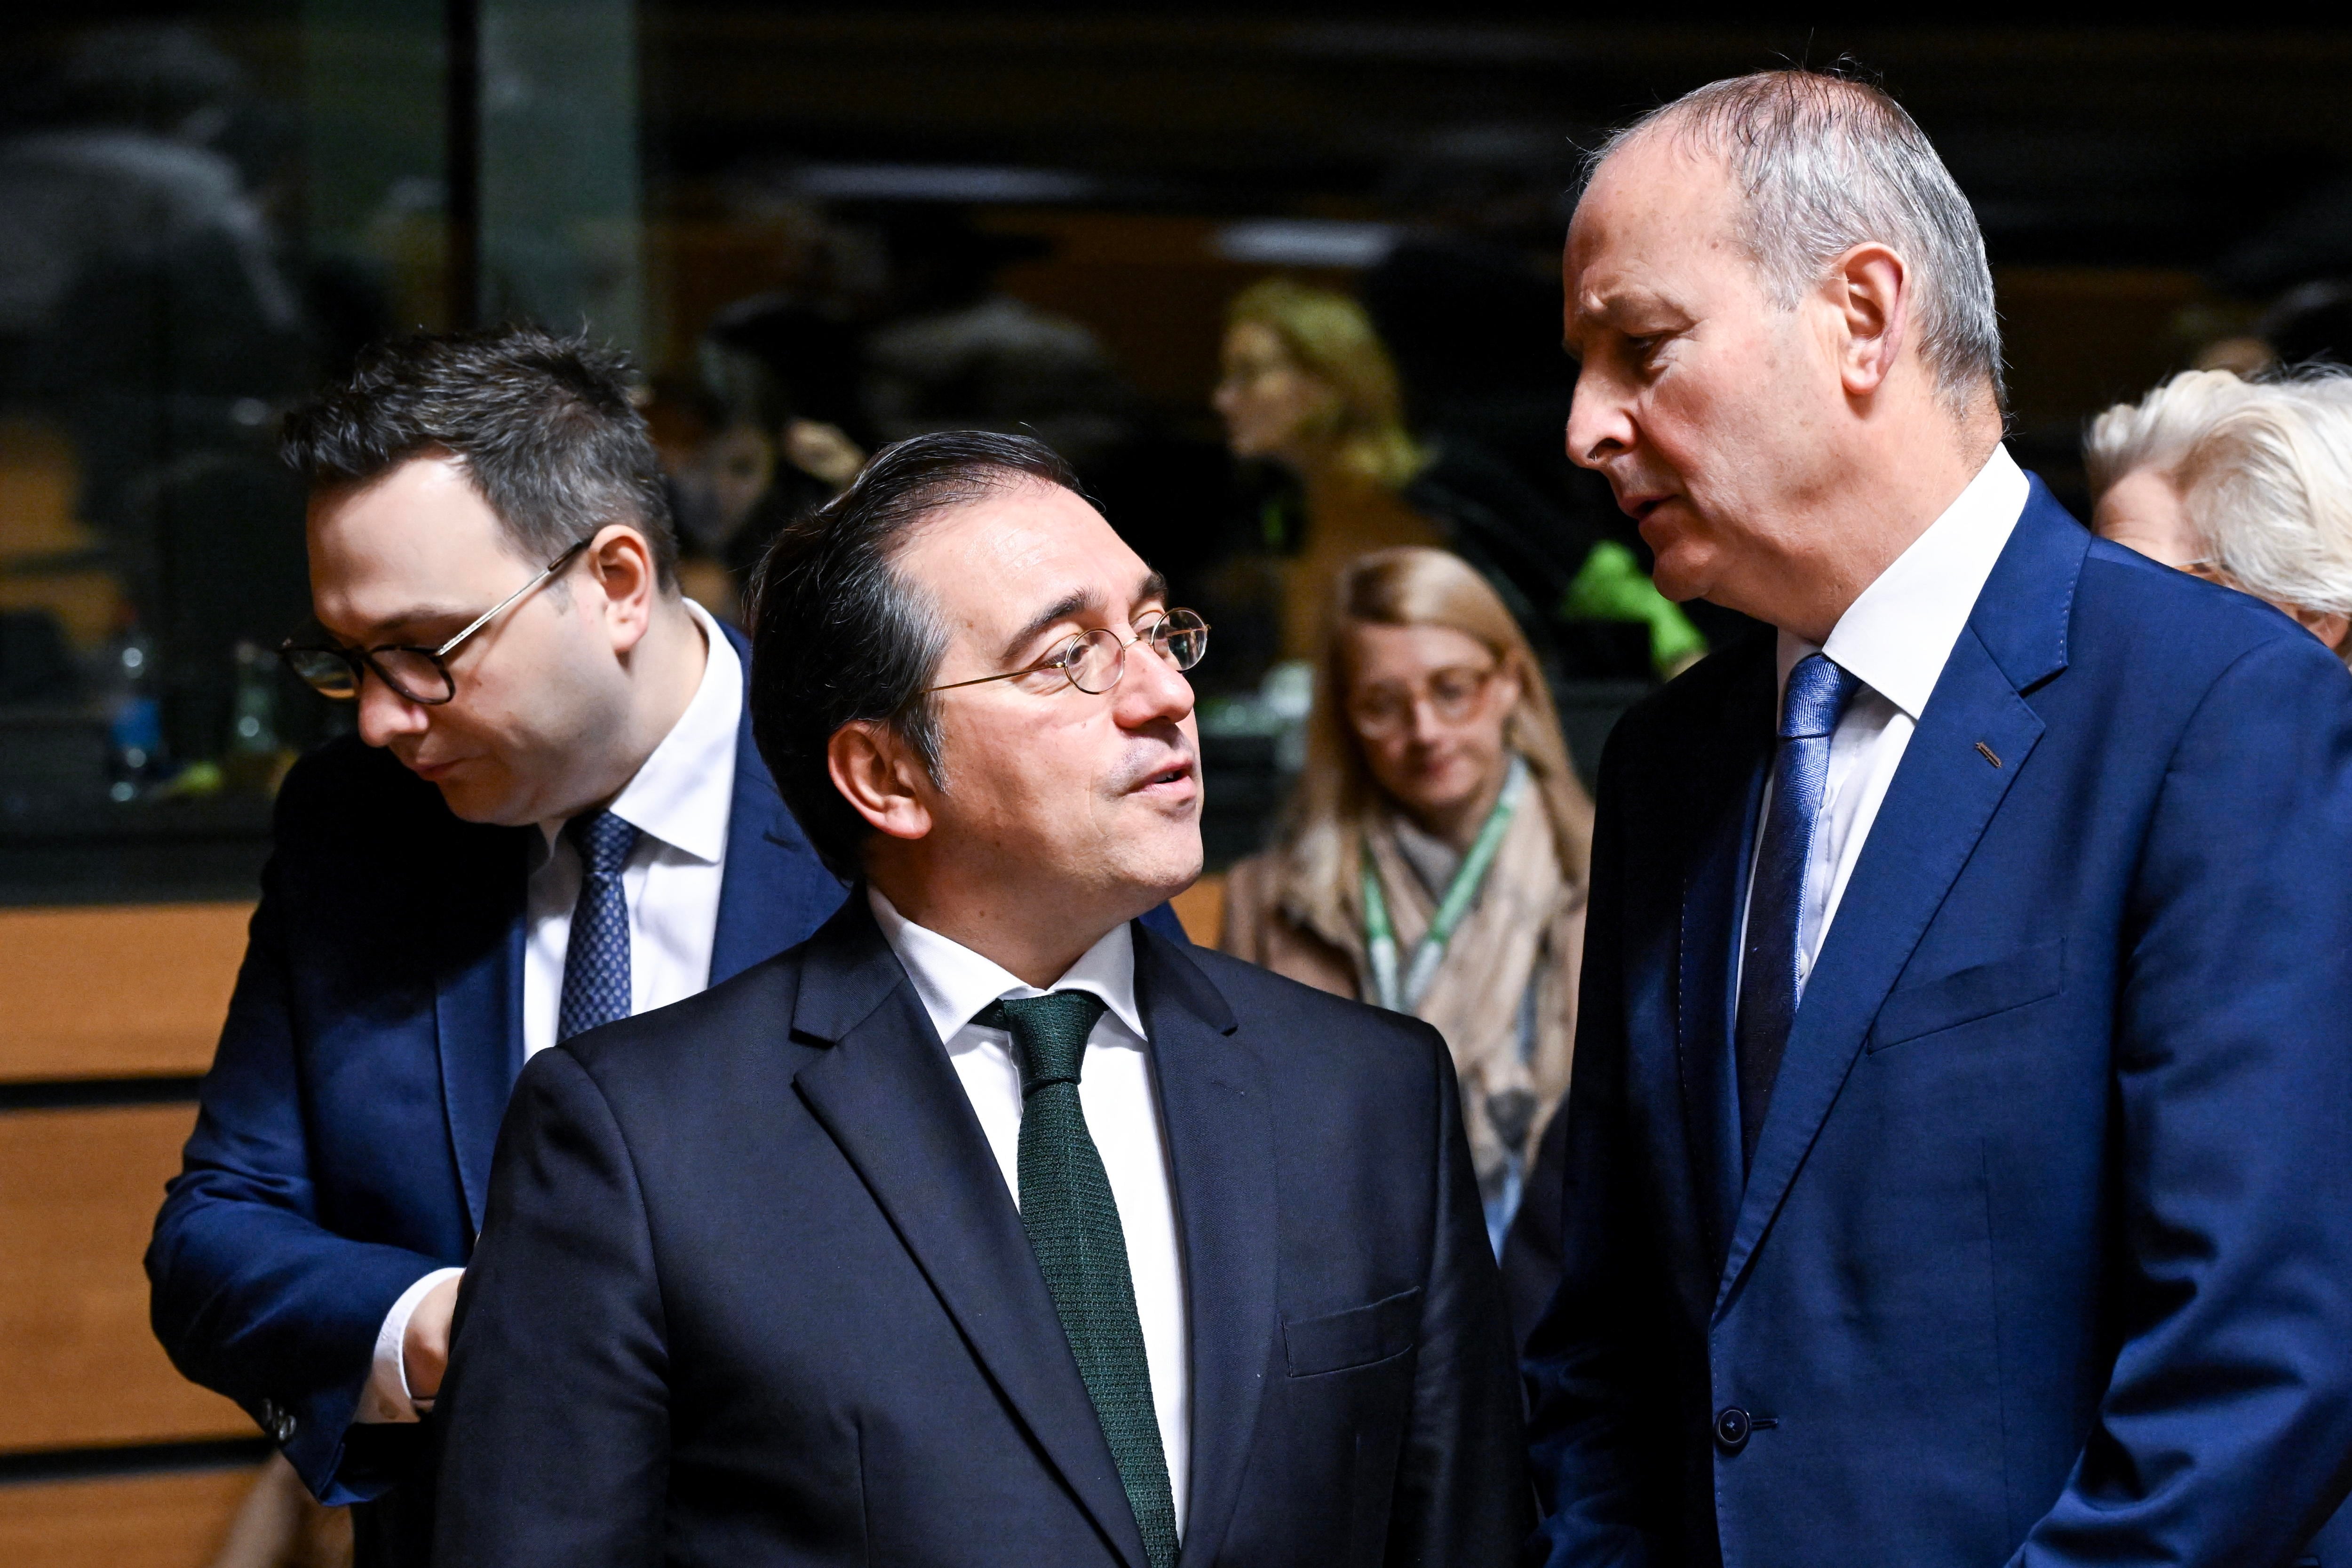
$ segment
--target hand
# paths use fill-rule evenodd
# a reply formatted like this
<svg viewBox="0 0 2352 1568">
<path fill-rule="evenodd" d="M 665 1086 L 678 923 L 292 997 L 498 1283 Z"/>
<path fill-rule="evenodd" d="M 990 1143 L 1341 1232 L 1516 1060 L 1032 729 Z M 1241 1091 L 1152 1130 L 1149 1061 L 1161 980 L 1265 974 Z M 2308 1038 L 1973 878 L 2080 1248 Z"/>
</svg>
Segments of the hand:
<svg viewBox="0 0 2352 1568">
<path fill-rule="evenodd" d="M 837 489 L 845 488 L 864 465 L 866 454 L 835 426 L 797 417 L 787 422 L 782 433 L 782 447 L 786 459 L 804 472 Z"/>
<path fill-rule="evenodd" d="M 432 1288 L 416 1306 L 407 1324 L 403 1343 L 403 1368 L 412 1399 L 427 1402 L 436 1396 L 446 1369 L 454 1310 L 462 1277 L 453 1276 Z"/>
</svg>

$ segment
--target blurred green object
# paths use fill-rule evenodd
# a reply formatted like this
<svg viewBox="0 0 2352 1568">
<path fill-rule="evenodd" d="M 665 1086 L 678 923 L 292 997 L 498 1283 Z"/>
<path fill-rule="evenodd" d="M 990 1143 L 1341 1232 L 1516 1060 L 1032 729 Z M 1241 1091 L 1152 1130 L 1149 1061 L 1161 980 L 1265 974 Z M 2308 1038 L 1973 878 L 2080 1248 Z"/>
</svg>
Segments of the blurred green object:
<svg viewBox="0 0 2352 1568">
<path fill-rule="evenodd" d="M 1705 637 L 1677 605 L 1659 593 L 1630 549 L 1612 540 L 1596 543 L 1564 596 L 1559 612 L 1563 619 L 1643 623 L 1649 626 L 1652 659 L 1660 675 L 1670 678 L 1708 651 Z"/>
<path fill-rule="evenodd" d="M 179 800 L 205 798 L 220 794 L 226 784 L 226 777 L 220 764 L 212 760 L 200 760 L 182 767 L 167 781 L 154 785 L 150 792 L 153 798 Z"/>
</svg>

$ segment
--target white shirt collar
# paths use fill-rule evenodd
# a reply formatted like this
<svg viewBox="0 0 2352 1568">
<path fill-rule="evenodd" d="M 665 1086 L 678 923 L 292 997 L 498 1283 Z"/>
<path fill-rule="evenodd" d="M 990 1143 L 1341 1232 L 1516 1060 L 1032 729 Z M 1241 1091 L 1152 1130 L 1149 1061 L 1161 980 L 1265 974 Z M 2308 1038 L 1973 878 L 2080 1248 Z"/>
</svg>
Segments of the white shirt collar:
<svg viewBox="0 0 2352 1568">
<path fill-rule="evenodd" d="M 906 970 L 941 1042 L 948 1042 L 990 1003 L 1003 997 L 1028 997 L 1045 994 L 986 957 L 903 916 L 879 890 L 868 885 L 868 902 L 886 939 Z M 1133 938 L 1124 921 L 1098 940 L 1048 989 L 1089 991 L 1102 999 L 1113 1016 L 1139 1041 L 1146 1037 L 1135 1000 Z"/>
<path fill-rule="evenodd" d="M 1779 633 L 1777 653 L 1781 689 L 1798 661 L 1819 650 L 1917 722 L 2030 495 L 2029 480 L 2004 447 L 1999 447 L 1951 505 L 1854 599 L 1820 647 L 1783 629 Z"/>
<path fill-rule="evenodd" d="M 684 605 L 702 632 L 707 647 L 705 668 L 695 694 L 676 723 L 608 807 L 640 831 L 707 865 L 723 863 L 731 811 L 737 747 L 744 698 L 744 677 L 740 658 L 719 624 L 704 608 L 688 598 Z M 563 823 L 541 824 L 551 847 Z"/>
</svg>

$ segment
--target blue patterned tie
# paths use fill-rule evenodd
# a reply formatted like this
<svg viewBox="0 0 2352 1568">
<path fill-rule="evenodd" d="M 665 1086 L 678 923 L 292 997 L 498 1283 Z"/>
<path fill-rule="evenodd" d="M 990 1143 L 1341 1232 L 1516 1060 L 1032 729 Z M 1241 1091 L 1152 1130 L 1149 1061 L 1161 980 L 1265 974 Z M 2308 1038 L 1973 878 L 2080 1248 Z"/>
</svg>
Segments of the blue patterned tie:
<svg viewBox="0 0 2352 1568">
<path fill-rule="evenodd" d="M 1832 734 L 1859 680 L 1818 652 L 1801 660 L 1790 673 L 1782 706 L 1776 770 L 1749 896 L 1735 1032 L 1743 1156 L 1751 1163 L 1799 1000 L 1799 930 L 1814 831 L 1823 795 Z"/>
<path fill-rule="evenodd" d="M 607 809 L 572 819 L 565 827 L 582 860 L 583 879 L 571 923 L 557 1032 L 559 1042 L 602 1025 L 629 1016 L 632 1009 L 631 944 L 622 872 L 638 836 L 636 828 Z"/>
</svg>

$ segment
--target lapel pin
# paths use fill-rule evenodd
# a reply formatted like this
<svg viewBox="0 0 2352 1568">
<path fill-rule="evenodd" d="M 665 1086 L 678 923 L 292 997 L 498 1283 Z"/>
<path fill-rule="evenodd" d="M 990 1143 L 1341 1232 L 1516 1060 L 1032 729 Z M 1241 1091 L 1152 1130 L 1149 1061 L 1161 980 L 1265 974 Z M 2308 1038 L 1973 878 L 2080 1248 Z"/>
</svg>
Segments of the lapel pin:
<svg viewBox="0 0 2352 1568">
<path fill-rule="evenodd" d="M 1975 748 L 1996 770 L 2003 766 L 2000 760 L 1983 741 L 1980 740 L 1975 743 Z"/>
</svg>

